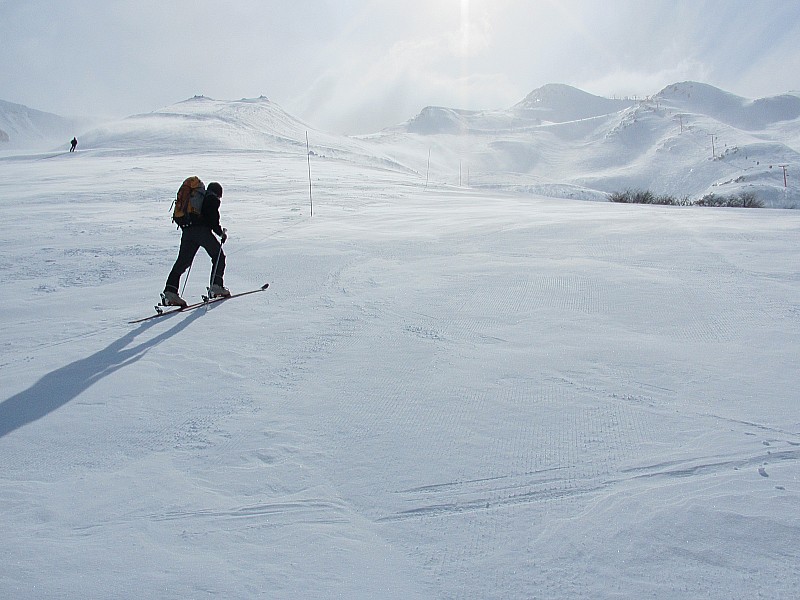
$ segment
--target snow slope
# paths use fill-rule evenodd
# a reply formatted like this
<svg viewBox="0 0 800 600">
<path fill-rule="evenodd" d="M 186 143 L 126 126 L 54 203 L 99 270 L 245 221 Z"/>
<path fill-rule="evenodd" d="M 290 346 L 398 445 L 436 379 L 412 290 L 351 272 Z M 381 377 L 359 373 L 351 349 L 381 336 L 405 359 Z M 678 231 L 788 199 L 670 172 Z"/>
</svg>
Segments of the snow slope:
<svg viewBox="0 0 800 600">
<path fill-rule="evenodd" d="M 128 147 L 0 159 L 4 296 L 0 356 L 0 596 L 7 598 L 340 598 L 511 599 L 534 598 L 793 598 L 800 587 L 800 429 L 796 359 L 800 342 L 800 215 L 795 211 L 649 207 L 580 202 L 425 182 L 425 173 L 385 168 L 381 153 L 364 162 L 313 154 L 314 216 L 309 214 L 306 150 L 283 140 L 262 151 L 209 150 L 198 126 L 182 153 L 158 150 L 163 138 L 128 138 Z M 179 236 L 169 222 L 169 204 L 181 180 L 190 173 L 224 184 L 223 223 L 229 230 L 227 285 L 236 292 L 271 282 L 267 292 L 137 325 L 126 321 L 149 313 L 176 254 Z M 657 133 L 663 108 L 639 107 L 582 121 L 542 126 L 541 160 L 573 159 L 566 144 L 618 123 L 617 138 Z M 211 263 L 202 253 L 196 259 L 184 293 L 193 300 L 203 293 Z M 379 147 L 413 156 L 415 141 L 387 133 Z M 603 165 L 596 153 L 593 167 L 575 176 L 595 180 Z"/>
<path fill-rule="evenodd" d="M 55 145 L 68 148 L 71 138 L 88 126 L 89 121 L 85 119 L 71 119 L 37 110 L 21 105 L 0 100 L 0 153 L 15 152 L 25 149 L 40 149 L 49 148 Z"/>
</svg>

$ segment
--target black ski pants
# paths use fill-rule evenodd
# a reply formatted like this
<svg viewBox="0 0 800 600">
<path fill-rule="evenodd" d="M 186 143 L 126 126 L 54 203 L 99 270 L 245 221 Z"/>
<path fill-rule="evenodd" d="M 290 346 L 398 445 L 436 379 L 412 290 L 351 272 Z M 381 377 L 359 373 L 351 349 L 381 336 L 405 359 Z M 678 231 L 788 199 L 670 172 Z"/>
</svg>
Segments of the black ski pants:
<svg viewBox="0 0 800 600">
<path fill-rule="evenodd" d="M 190 267 L 197 252 L 201 247 L 207 252 L 212 261 L 211 284 L 223 285 L 223 279 L 225 268 L 225 256 L 220 242 L 209 227 L 201 225 L 193 225 L 183 229 L 178 257 L 166 281 L 165 290 L 178 293 L 181 275 Z"/>
</svg>

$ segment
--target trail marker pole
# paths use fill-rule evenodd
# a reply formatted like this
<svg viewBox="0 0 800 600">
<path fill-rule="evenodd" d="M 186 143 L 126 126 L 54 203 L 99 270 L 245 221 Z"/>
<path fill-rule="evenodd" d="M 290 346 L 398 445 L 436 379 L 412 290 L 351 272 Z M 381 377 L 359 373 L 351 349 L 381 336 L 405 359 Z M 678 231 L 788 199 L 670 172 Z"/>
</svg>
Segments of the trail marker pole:
<svg viewBox="0 0 800 600">
<path fill-rule="evenodd" d="M 787 186 L 787 169 L 788 165 L 777 165 L 783 169 L 784 185 L 785 189 Z"/>
<path fill-rule="evenodd" d="M 312 186 L 312 182 L 310 164 L 310 149 L 309 144 L 308 131 L 306 131 L 307 157 L 308 171 L 309 187 L 310 209 L 310 216 L 313 216 L 313 203 Z"/>
<path fill-rule="evenodd" d="M 431 153 L 431 149 L 429 148 L 428 158 L 427 163 L 426 178 L 425 185 L 425 189 L 427 188 L 429 180 L 430 164 Z"/>
</svg>

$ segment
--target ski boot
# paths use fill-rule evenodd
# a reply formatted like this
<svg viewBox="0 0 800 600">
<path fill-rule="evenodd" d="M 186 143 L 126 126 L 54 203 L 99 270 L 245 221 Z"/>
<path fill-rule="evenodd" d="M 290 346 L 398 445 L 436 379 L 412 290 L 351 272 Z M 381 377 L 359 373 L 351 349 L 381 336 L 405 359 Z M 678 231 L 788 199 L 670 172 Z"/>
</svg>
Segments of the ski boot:
<svg viewBox="0 0 800 600">
<path fill-rule="evenodd" d="M 213 284 L 208 288 L 209 298 L 213 299 L 218 297 L 227 298 L 231 296 L 231 292 L 226 288 L 223 285 Z"/>
<path fill-rule="evenodd" d="M 188 305 L 186 301 L 178 295 L 178 293 L 170 291 L 165 291 L 161 293 L 162 306 L 176 306 L 184 308 Z"/>
</svg>

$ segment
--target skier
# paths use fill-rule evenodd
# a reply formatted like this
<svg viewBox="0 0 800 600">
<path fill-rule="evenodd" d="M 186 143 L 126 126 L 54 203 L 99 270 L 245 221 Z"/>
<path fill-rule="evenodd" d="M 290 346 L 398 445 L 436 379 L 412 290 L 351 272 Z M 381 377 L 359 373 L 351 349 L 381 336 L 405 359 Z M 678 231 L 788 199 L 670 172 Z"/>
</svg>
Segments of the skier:
<svg viewBox="0 0 800 600">
<path fill-rule="evenodd" d="M 74 136 L 73 139 L 71 141 L 71 145 L 70 152 L 74 152 L 78 143 L 77 139 Z"/>
<path fill-rule="evenodd" d="M 190 267 L 200 246 L 205 249 L 212 261 L 212 268 L 209 292 L 210 297 L 230 297 L 230 291 L 224 287 L 223 279 L 225 268 L 225 256 L 222 247 L 227 238 L 226 231 L 220 226 L 220 204 L 223 193 L 222 186 L 216 182 L 211 182 L 207 187 L 202 206 L 200 218 L 183 227 L 179 252 L 175 263 L 167 279 L 164 291 L 162 295 L 164 305 L 186 307 L 187 303 L 179 294 L 179 284 L 181 275 Z M 218 241 L 214 234 L 220 237 Z"/>
</svg>

